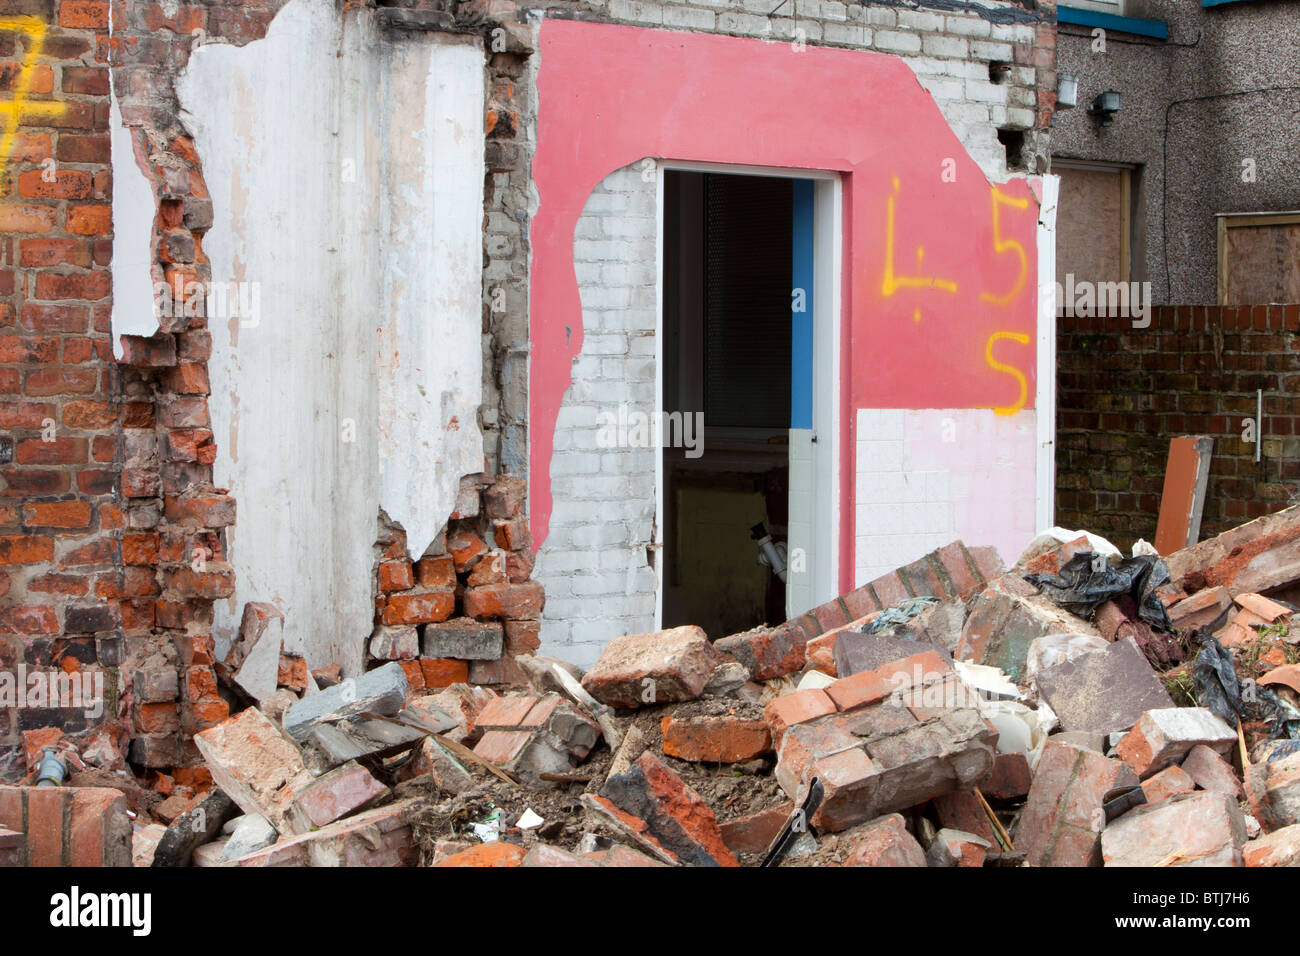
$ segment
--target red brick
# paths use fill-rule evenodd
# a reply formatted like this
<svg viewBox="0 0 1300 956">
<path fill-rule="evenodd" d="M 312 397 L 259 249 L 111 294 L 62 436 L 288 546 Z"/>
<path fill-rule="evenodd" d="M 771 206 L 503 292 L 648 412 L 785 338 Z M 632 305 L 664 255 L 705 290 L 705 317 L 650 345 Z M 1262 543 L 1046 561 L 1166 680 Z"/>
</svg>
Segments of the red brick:
<svg viewBox="0 0 1300 956">
<path fill-rule="evenodd" d="M 453 557 L 457 571 L 463 573 L 471 569 L 476 562 L 487 552 L 487 546 L 479 535 L 469 530 L 463 529 L 447 536 L 447 547 Z"/>
<path fill-rule="evenodd" d="M 108 235 L 112 230 L 111 205 L 78 205 L 68 207 L 65 217 L 66 231 L 75 235 Z M 49 231 L 44 229 L 27 231 Z"/>
<path fill-rule="evenodd" d="M 663 738 L 663 751 L 666 755 L 693 762 L 722 763 L 734 763 L 753 759 L 772 752 L 772 739 L 768 724 L 762 720 L 751 720 L 728 716 L 711 717 L 701 716 L 675 719 L 671 716 L 663 716 L 661 723 Z"/>
<path fill-rule="evenodd" d="M 421 661 L 411 660 L 397 661 L 405 673 L 408 683 L 408 685 L 412 691 L 422 690 L 426 688 Z"/>
<path fill-rule="evenodd" d="M 506 731 L 502 730 L 488 730 L 474 748 L 474 752 L 479 756 L 494 763 L 509 763 L 517 757 L 532 739 L 532 732 L 522 730 Z"/>
<path fill-rule="evenodd" d="M 382 617 L 384 625 L 394 625 L 441 622 L 450 618 L 455 611 L 455 594 L 451 591 L 431 591 L 394 594 L 387 598 Z"/>
<path fill-rule="evenodd" d="M 935 651 L 928 651 L 886 665 L 873 671 L 864 671 L 836 681 L 826 688 L 826 693 L 840 710 L 850 710 L 884 700 L 896 692 L 901 693 L 917 685 L 917 677 L 923 683 L 951 674 L 951 666 Z"/>
<path fill-rule="evenodd" d="M 425 686 L 429 690 L 437 690 L 458 683 L 467 683 L 469 679 L 469 661 L 446 658 L 424 658 L 419 661 Z"/>
<path fill-rule="evenodd" d="M 476 619 L 533 620 L 540 619 L 544 606 L 544 589 L 540 582 L 530 581 L 520 584 L 497 584 L 465 589 L 464 598 L 465 614 Z"/>
<path fill-rule="evenodd" d="M 63 847 L 64 843 L 64 801 L 72 792 L 62 788 L 34 788 L 27 789 L 27 827 L 28 865 L 35 867 L 56 867 L 64 865 Z"/>
<path fill-rule="evenodd" d="M 1178 793 L 1192 792 L 1195 788 L 1195 782 L 1187 772 L 1178 766 L 1171 766 L 1153 775 L 1142 783 L 1143 792 L 1146 796 L 1148 805 L 1157 802 Z"/>
<path fill-rule="evenodd" d="M 30 527 L 84 528 L 90 524 L 91 510 L 89 503 L 81 501 L 68 501 L 31 504 L 24 507 L 24 523 Z"/>
<path fill-rule="evenodd" d="M 56 209 L 51 206 L 24 204 L 5 202 L 0 205 L 0 232 L 36 234 L 48 233 L 53 229 L 56 222 Z"/>
<path fill-rule="evenodd" d="M 883 608 L 891 607 L 912 596 L 896 572 L 891 572 L 870 582 L 870 587 L 874 590 L 879 602 Z"/>
<path fill-rule="evenodd" d="M 36 280 L 35 298 L 45 300 L 75 299 L 80 300 L 99 300 L 109 295 L 111 291 L 111 275 L 106 269 L 91 272 L 63 275 L 46 272 L 38 273 Z"/>
<path fill-rule="evenodd" d="M 53 538 L 28 535 L 8 536 L 0 536 L 0 564 L 19 564 L 42 563 L 52 561 L 54 554 Z"/>
<path fill-rule="evenodd" d="M 840 844 L 849 848 L 842 865 L 848 867 L 923 867 L 927 865 L 922 847 L 907 830 L 903 817 L 897 813 L 884 816 L 842 835 L 839 839 Z"/>
<path fill-rule="evenodd" d="M 403 591 L 413 587 L 414 580 L 411 562 L 406 560 L 384 562 L 379 565 L 379 582 L 380 590 L 386 592 Z"/>
<path fill-rule="evenodd" d="M 873 597 L 869 586 L 862 586 L 842 596 L 842 600 L 851 618 L 861 618 L 883 609 Z"/>
<path fill-rule="evenodd" d="M 643 817 L 651 836 L 685 862 L 696 865 L 734 867 L 740 865 L 726 845 L 713 812 L 700 796 L 651 752 L 647 751 L 635 762 L 627 773 L 611 777 L 606 782 L 602 793 L 626 813 L 649 811 Z"/>
<path fill-rule="evenodd" d="M 416 582 L 421 588 L 442 589 L 453 589 L 456 584 L 456 572 L 454 560 L 451 556 L 424 557 L 415 563 Z"/>
<path fill-rule="evenodd" d="M 19 174 L 17 181 L 18 196 L 25 198 L 81 199 L 93 198 L 91 173 L 78 170 L 63 169 L 55 171 L 53 181 L 47 181 L 45 170 L 34 170 Z"/>
<path fill-rule="evenodd" d="M 721 824 L 723 840 L 735 856 L 763 854 L 789 819 L 794 809 L 794 801 L 787 801 L 767 809 L 758 811 Z"/>
<path fill-rule="evenodd" d="M 437 867 L 520 867 L 526 854 L 525 850 L 513 844 L 498 840 L 490 843 L 479 845 L 444 858 L 433 865 Z"/>
<path fill-rule="evenodd" d="M 1023 815 L 1013 838 L 1018 849 L 1026 850 L 1028 863 L 1035 866 L 1096 866 L 1101 864 L 1099 837 L 1103 824 L 1102 797 L 1112 788 L 1138 784 L 1132 769 L 1117 759 L 1109 759 L 1095 752 L 1049 739 L 1040 757 Z"/>
<path fill-rule="evenodd" d="M 765 681 L 798 671 L 804 666 L 806 657 L 806 641 L 802 634 L 788 623 L 774 628 L 762 627 L 720 639 L 714 644 L 717 651 L 738 661 L 749 669 L 754 680 Z"/>
<path fill-rule="evenodd" d="M 476 726 L 485 729 L 511 729 L 520 727 L 530 712 L 538 704 L 538 698 L 529 696 L 505 696 L 490 700 L 483 706 L 476 721 Z"/>
<path fill-rule="evenodd" d="M 107 29 L 109 24 L 109 3 L 105 0 L 61 0 L 59 7 L 59 25 L 66 28 L 97 29 Z"/>
<path fill-rule="evenodd" d="M 30 397 L 39 397 L 64 394 L 89 394 L 95 392 L 99 386 L 99 376 L 93 369 L 79 368 L 60 368 L 27 372 L 24 391 Z"/>
<path fill-rule="evenodd" d="M 990 800 L 1015 800 L 1022 799 L 1028 795 L 1032 782 L 1032 777 L 1025 754 L 1017 752 L 996 754 L 993 772 L 989 781 L 981 787 L 981 792 Z"/>
<path fill-rule="evenodd" d="M 779 745 L 788 727 L 837 712 L 835 704 L 823 689 L 810 688 L 780 696 L 770 702 L 765 708 L 764 716 L 771 729 L 771 735 L 774 745 Z"/>
</svg>

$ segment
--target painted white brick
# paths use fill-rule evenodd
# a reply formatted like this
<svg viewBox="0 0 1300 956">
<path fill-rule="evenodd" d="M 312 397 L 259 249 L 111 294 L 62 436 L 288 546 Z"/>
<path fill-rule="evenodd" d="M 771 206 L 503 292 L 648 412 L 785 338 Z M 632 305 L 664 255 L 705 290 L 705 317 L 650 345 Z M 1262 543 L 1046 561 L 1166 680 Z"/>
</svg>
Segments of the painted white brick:
<svg viewBox="0 0 1300 956">
<path fill-rule="evenodd" d="M 968 55 L 968 42 L 965 38 L 934 35 L 923 37 L 922 47 L 925 53 L 931 56 L 963 58 Z"/>
<path fill-rule="evenodd" d="M 1005 86 L 993 84 L 986 79 L 984 81 L 974 80 L 966 80 L 966 97 L 974 103 L 987 103 L 1005 105 L 1007 101 L 1007 90 Z"/>
<path fill-rule="evenodd" d="M 946 16 L 945 21 L 945 32 L 954 35 L 976 37 L 987 37 L 991 35 L 991 24 L 978 16 Z"/>
<path fill-rule="evenodd" d="M 691 29 L 713 30 L 715 23 L 715 14 L 710 11 L 679 7 L 670 7 L 663 10 L 663 21 L 664 26 Z"/>
<path fill-rule="evenodd" d="M 628 350 L 627 336 L 616 334 L 591 334 L 584 337 L 583 352 L 600 355 L 625 355 Z"/>
<path fill-rule="evenodd" d="M 923 76 L 918 78 L 921 85 L 929 91 L 936 99 L 947 100 L 959 100 L 964 94 L 964 82 L 956 78 L 940 76 Z"/>
<path fill-rule="evenodd" d="M 770 23 L 766 17 L 728 11 L 717 16 L 717 27 L 721 32 L 748 35 L 765 35 L 770 32 Z"/>
<path fill-rule="evenodd" d="M 974 57 L 986 60 L 997 60 L 1009 63 L 1012 59 L 1013 51 L 1011 44 L 1007 43 L 975 41 L 971 43 L 971 52 Z"/>
<path fill-rule="evenodd" d="M 609 15 L 615 19 L 646 23 L 662 23 L 663 18 L 662 9 L 656 4 L 634 0 L 609 0 L 608 9 Z"/>
<path fill-rule="evenodd" d="M 900 8 L 897 12 L 897 25 L 901 28 L 906 28 L 927 31 L 940 31 L 943 27 L 943 17 L 936 14 Z"/>
<path fill-rule="evenodd" d="M 552 462 L 551 471 L 553 475 L 594 474 L 600 470 L 601 456 L 596 454 L 575 454 L 571 453 L 560 456 L 556 456 Z"/>
<path fill-rule="evenodd" d="M 890 8 L 873 6 L 865 8 L 867 22 L 873 26 L 888 27 L 894 27 L 897 23 L 897 18 L 893 9 Z"/>
<path fill-rule="evenodd" d="M 874 41 L 874 45 L 877 49 L 888 52 L 911 53 L 919 52 L 921 48 L 921 39 L 917 35 L 895 31 L 876 31 Z"/>
<path fill-rule="evenodd" d="M 1035 113 L 1032 109 L 1017 107 L 1007 108 L 1007 120 L 1010 125 L 1017 128 L 1029 129 L 1033 127 L 1036 118 Z"/>
<path fill-rule="evenodd" d="M 829 21 L 842 21 L 847 19 L 847 12 L 846 5 L 836 0 L 823 0 L 821 5 L 822 19 Z"/>
<path fill-rule="evenodd" d="M 575 548 L 600 548 L 610 546 L 626 546 L 630 539 L 628 528 L 620 524 L 594 524 L 574 529 L 571 536 Z"/>
<path fill-rule="evenodd" d="M 828 42 L 856 46 L 867 46 L 871 44 L 872 38 L 872 31 L 860 24 L 852 23 L 825 23 L 823 27 L 823 37 Z"/>
</svg>

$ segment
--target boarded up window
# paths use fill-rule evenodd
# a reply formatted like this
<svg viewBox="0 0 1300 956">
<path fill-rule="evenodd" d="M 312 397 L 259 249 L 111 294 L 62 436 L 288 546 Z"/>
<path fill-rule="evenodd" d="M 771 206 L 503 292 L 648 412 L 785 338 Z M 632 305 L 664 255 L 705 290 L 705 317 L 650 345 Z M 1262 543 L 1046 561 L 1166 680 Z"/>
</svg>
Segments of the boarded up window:
<svg viewBox="0 0 1300 956">
<path fill-rule="evenodd" d="M 1053 172 L 1061 177 L 1056 227 L 1057 233 L 1057 281 L 1065 285 L 1067 275 L 1073 275 L 1076 282 L 1106 282 L 1129 281 L 1129 169 L 1119 167 L 1074 167 L 1058 161 L 1053 163 Z"/>
<path fill-rule="evenodd" d="M 1225 305 L 1245 305 L 1300 302 L 1300 213 L 1281 213 L 1265 215 L 1219 215 L 1219 303 Z"/>
</svg>

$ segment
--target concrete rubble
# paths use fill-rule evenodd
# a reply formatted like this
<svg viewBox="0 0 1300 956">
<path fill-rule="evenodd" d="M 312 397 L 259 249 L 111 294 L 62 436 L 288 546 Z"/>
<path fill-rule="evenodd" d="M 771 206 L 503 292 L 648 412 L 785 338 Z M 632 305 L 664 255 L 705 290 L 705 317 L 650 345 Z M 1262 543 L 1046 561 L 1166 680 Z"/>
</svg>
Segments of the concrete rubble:
<svg viewBox="0 0 1300 956">
<path fill-rule="evenodd" d="M 192 738 L 202 762 L 158 780 L 105 790 L 105 773 L 69 780 L 68 798 L 106 807 L 100 831 L 116 834 L 99 859 L 145 866 L 909 866 L 1287 866 L 1300 864 L 1300 701 L 1285 679 L 1300 642 L 1300 619 L 1288 601 L 1300 578 L 1291 554 L 1300 508 L 1292 508 L 1169 556 L 1170 579 L 1156 592 L 1172 626 L 1159 641 L 1139 640 L 1149 621 L 1097 624 L 1123 601 L 1100 602 L 1090 620 L 1057 605 L 1025 575 L 1055 575 L 1079 554 L 1117 565 L 1089 535 L 1044 536 L 1012 570 L 958 541 L 798 619 L 713 641 L 694 626 L 614 638 L 589 670 L 536 654 L 536 645 L 508 643 L 492 621 L 450 618 L 432 625 L 382 624 L 365 637 L 372 668 L 349 679 L 329 667 L 292 681 L 294 663 L 281 666 L 286 622 L 268 605 L 251 605 L 224 666 L 249 705 Z M 0 789 L 0 861 L 26 862 L 55 852 L 23 830 L 44 795 L 21 787 Z M 427 658 L 494 662 L 504 678 L 488 684 L 415 680 Z M 60 740 L 48 734 L 30 739 L 31 761 Z"/>
</svg>

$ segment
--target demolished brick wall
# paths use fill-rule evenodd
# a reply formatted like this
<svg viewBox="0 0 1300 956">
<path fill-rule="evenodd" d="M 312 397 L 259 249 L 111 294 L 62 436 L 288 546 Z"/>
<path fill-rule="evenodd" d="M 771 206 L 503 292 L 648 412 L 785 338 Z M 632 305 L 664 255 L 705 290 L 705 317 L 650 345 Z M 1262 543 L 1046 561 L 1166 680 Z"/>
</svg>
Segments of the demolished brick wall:
<svg viewBox="0 0 1300 956">
<path fill-rule="evenodd" d="M 1201 529 L 1203 539 L 1289 505 L 1300 480 L 1300 371 L 1300 305 L 1246 307 L 1198 306 L 1158 307 L 1152 310 L 1150 328 L 1134 329 L 1132 318 L 1059 317 L 1056 518 L 1061 527 L 1085 527 L 1108 538 L 1126 551 L 1139 536 L 1153 542 L 1171 436 L 1200 433 L 1215 438 Z M 1261 460 L 1256 462 L 1256 445 L 1243 439 L 1245 420 L 1255 421 L 1258 388 L 1264 391 Z"/>
<path fill-rule="evenodd" d="M 230 592 L 222 529 L 234 522 L 234 501 L 211 485 L 214 452 L 206 405 L 209 340 L 199 304 L 208 274 L 200 239 L 213 218 L 197 155 L 179 120 L 173 85 L 194 44 L 216 38 L 239 45 L 261 36 L 281 3 L 118 3 L 111 5 L 97 0 L 33 0 L 6 5 L 0 44 L 16 66 L 37 52 L 29 68 L 6 71 L 11 92 L 26 87 L 38 107 L 25 114 L 5 171 L 6 193 L 0 235 L 7 261 L 3 337 L 4 439 L 3 576 L 0 665 L 103 672 L 105 701 L 99 719 L 69 710 L 15 709 L 0 728 L 0 757 L 17 754 L 20 734 L 52 724 L 71 736 L 105 726 L 104 763 L 119 763 L 130 738 L 130 759 L 147 767 L 171 766 L 183 761 L 182 735 L 226 717 L 211 669 L 211 603 Z M 172 314 L 152 338 L 124 337 L 122 360 L 113 357 L 110 262 L 113 252 L 110 75 L 137 160 L 157 199 L 151 278 L 179 291 Z"/>
</svg>

